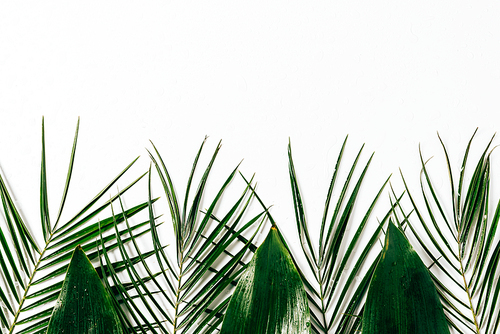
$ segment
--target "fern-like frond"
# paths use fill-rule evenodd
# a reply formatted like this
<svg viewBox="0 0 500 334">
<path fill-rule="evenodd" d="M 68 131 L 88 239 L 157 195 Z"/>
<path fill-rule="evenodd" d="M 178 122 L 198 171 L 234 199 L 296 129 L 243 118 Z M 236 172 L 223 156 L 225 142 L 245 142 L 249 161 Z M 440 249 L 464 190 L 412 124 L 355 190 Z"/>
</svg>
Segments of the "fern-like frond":
<svg viewBox="0 0 500 334">
<path fill-rule="evenodd" d="M 373 210 L 389 179 L 384 182 L 368 207 L 361 221 L 354 221 L 352 217 L 361 186 L 373 156 L 369 158 L 357 179 L 353 179 L 363 148 L 360 149 L 352 164 L 335 203 L 332 200 L 338 178 L 343 156 L 347 141 L 346 137 L 340 150 L 327 194 L 320 229 L 318 248 L 314 247 L 310 236 L 305 209 L 292 157 L 291 143 L 288 147 L 289 165 L 289 171 L 298 232 L 303 252 L 307 260 L 307 270 L 312 273 L 314 279 L 306 284 L 311 305 L 311 318 L 313 322 L 312 330 L 316 333 L 351 333 L 359 329 L 363 306 L 363 299 L 369 285 L 374 266 L 365 271 L 364 266 L 368 255 L 377 241 L 381 231 L 389 216 L 388 213 L 383 219 L 376 229 L 368 234 L 369 242 L 362 242 L 362 236 L 367 234 L 365 228 L 370 219 Z M 347 238 L 347 231 L 350 226 L 356 227 L 356 232 L 351 238 Z M 356 254 L 356 249 L 362 249 L 361 254 Z M 360 282 L 355 278 L 361 277 Z M 348 272 L 347 278 L 343 277 Z"/>
<path fill-rule="evenodd" d="M 439 136 L 443 150 L 449 175 L 451 202 L 446 203 L 443 196 L 433 184 L 429 168 L 420 151 L 420 158 L 422 167 L 420 180 L 424 209 L 417 202 L 417 198 L 412 194 L 403 176 L 403 181 L 414 211 L 414 219 L 408 219 L 404 209 L 399 204 L 397 213 L 402 224 L 407 226 L 407 233 L 411 233 L 420 247 L 431 262 L 431 271 L 445 310 L 450 325 L 459 333 L 497 333 L 500 320 L 497 307 L 500 290 L 498 266 L 500 250 L 500 242 L 495 237 L 500 216 L 500 201 L 492 215 L 489 208 L 490 199 L 491 145 L 493 138 L 486 146 L 478 160 L 468 182 L 465 174 L 469 166 L 469 154 L 472 142 L 476 133 L 475 131 L 465 150 L 457 182 L 446 147 Z"/>
<path fill-rule="evenodd" d="M 148 268 L 148 261 L 142 261 L 142 265 L 152 279 L 147 282 L 141 281 L 138 274 L 132 269 L 128 270 L 128 281 L 134 285 L 135 295 L 128 294 L 122 287 L 118 300 L 124 300 L 131 314 L 141 309 L 144 318 L 131 320 L 139 329 L 156 333 L 210 333 L 218 328 L 229 300 L 227 294 L 234 286 L 247 264 L 245 255 L 256 248 L 252 242 L 259 228 L 253 225 L 261 225 L 265 217 L 263 212 L 248 220 L 245 215 L 252 199 L 252 192 L 246 187 L 227 212 L 220 213 L 218 207 L 222 197 L 237 172 L 238 165 L 228 176 L 220 187 L 214 198 L 209 201 L 207 209 L 201 210 L 207 181 L 220 147 L 220 143 L 216 148 L 192 196 L 191 191 L 196 169 L 205 142 L 204 140 L 196 155 L 187 184 L 183 202 L 180 202 L 172 179 L 163 159 L 154 145 L 150 156 L 161 182 L 169 208 L 175 240 L 175 246 L 164 247 L 160 239 L 161 230 L 158 226 L 151 197 L 151 170 L 149 178 L 149 220 L 152 238 L 152 245 L 158 271 Z M 122 251 L 122 258 L 128 262 L 126 253 Z M 123 283 L 116 280 L 115 284 L 120 287 Z M 248 239 L 243 234 L 252 233 Z M 136 252 L 140 254 L 140 249 L 136 247 Z M 106 247 L 102 248 L 106 256 Z"/>
<path fill-rule="evenodd" d="M 370 158 L 355 183 L 353 189 L 349 189 L 362 149 L 359 152 L 344 183 L 333 213 L 330 218 L 328 214 L 337 177 L 346 143 L 346 137 L 339 154 L 327 195 L 320 231 L 319 248 L 314 248 L 309 232 L 305 210 L 293 161 L 290 143 L 288 148 L 289 158 L 289 171 L 298 232 L 307 265 L 300 265 L 294 258 L 295 251 L 289 247 L 284 237 L 280 234 L 283 242 L 290 253 L 305 287 L 309 302 L 311 322 L 311 332 L 318 333 L 357 333 L 361 328 L 361 319 L 365 296 L 380 254 L 374 258 L 372 263 L 367 262 L 368 257 L 378 240 L 383 226 L 387 223 L 392 210 L 387 212 L 374 231 L 367 235 L 368 241 L 361 242 L 361 236 L 366 235 L 365 228 L 378 200 L 389 179 L 384 182 L 370 204 L 361 221 L 353 221 L 352 216 L 361 185 L 371 160 Z M 349 225 L 358 225 L 355 234 L 351 238 L 345 237 Z M 268 217 L 272 225 L 277 225 L 271 214 L 267 212 Z M 265 209 L 265 205 L 252 187 L 256 198 Z M 309 271 L 313 277 L 313 281 L 306 277 L 305 271 Z M 355 253 L 355 249 L 362 249 L 360 253 Z M 347 271 L 349 276 L 344 277 Z M 245 180 L 250 185 L 249 181 Z"/>
<path fill-rule="evenodd" d="M 135 163 L 136 159 L 124 169 L 87 204 L 67 221 L 62 221 L 61 217 L 68 193 L 73 171 L 79 127 L 78 122 L 73 143 L 66 180 L 59 208 L 53 221 L 49 213 L 47 171 L 45 157 L 45 137 L 44 124 L 42 120 L 42 152 L 40 181 L 40 209 L 43 238 L 42 244 L 38 245 L 34 236 L 30 231 L 15 203 L 4 179 L 0 174 L 0 196 L 2 203 L 1 210 L 4 221 L 0 225 L 0 265 L 2 269 L 0 275 L 0 298 L 1 302 L 0 317 L 2 332 L 15 333 L 41 333 L 46 331 L 46 327 L 55 302 L 59 294 L 70 257 L 75 247 L 80 243 L 91 261 L 98 257 L 96 239 L 100 234 L 100 229 L 106 231 L 113 229 L 115 223 L 122 224 L 125 218 L 129 218 L 148 207 L 147 201 L 121 213 L 119 220 L 115 222 L 112 217 L 102 219 L 99 225 L 95 219 L 114 201 L 138 182 L 145 174 L 136 179 L 121 191 L 104 201 L 102 199 L 130 168 Z M 106 240 L 112 249 L 117 247 L 117 235 L 106 235 Z M 117 271 L 123 271 L 124 265 L 113 261 Z M 150 226 L 145 223 L 142 227 L 141 233 Z M 133 228 L 141 228 L 140 224 Z"/>
</svg>

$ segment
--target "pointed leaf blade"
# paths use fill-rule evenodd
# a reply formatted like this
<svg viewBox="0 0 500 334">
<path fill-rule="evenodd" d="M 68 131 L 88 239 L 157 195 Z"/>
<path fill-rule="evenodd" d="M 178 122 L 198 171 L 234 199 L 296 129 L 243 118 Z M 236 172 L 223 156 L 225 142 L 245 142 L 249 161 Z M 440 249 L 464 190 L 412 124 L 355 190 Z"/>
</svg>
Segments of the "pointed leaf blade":
<svg viewBox="0 0 500 334">
<path fill-rule="evenodd" d="M 290 255 L 281 240 L 277 229 L 273 226 L 262 245 L 258 248 L 251 262 L 239 282 L 228 306 L 220 333 L 226 334 L 253 333 L 251 334 L 270 333 L 297 334 L 310 332 L 310 319 L 308 301 L 301 279 Z"/>
<path fill-rule="evenodd" d="M 123 333 L 118 316 L 112 304 L 109 294 L 105 289 L 94 268 L 81 247 L 79 245 L 74 251 L 61 292 L 55 307 L 48 327 L 47 334 L 58 333 L 72 333 L 121 334 Z"/>
<path fill-rule="evenodd" d="M 407 334 L 413 333 L 446 334 L 450 333 L 440 300 L 428 270 L 399 229 L 390 221 L 386 237 L 385 246 L 371 282 L 363 315 L 363 334 L 382 333 Z"/>
</svg>

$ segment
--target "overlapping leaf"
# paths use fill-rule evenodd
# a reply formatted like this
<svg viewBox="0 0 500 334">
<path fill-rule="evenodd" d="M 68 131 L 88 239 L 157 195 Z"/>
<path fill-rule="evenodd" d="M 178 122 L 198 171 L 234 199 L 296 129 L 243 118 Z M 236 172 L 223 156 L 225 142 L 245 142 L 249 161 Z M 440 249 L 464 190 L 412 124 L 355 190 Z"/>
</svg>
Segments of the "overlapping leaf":
<svg viewBox="0 0 500 334">
<path fill-rule="evenodd" d="M 432 279 L 427 268 L 401 232 L 391 221 L 387 230 L 384 248 L 372 278 L 369 289 L 363 314 L 362 334 L 378 334 L 382 333 L 401 334 L 449 334 L 448 325 L 444 315 L 442 306 Z"/>
<path fill-rule="evenodd" d="M 111 203 L 137 183 L 142 176 L 131 183 L 118 193 L 112 196 L 108 195 L 109 191 L 130 168 L 134 164 L 135 160 L 122 171 L 87 204 L 70 219 L 63 223 L 61 217 L 69 190 L 76 150 L 78 134 L 78 124 L 75 134 L 67 176 L 59 209 L 55 221 L 51 221 L 49 213 L 47 183 L 47 172 L 45 158 L 45 139 L 44 126 L 42 121 L 42 159 L 41 168 L 40 207 L 43 236 L 43 243 L 40 247 L 25 223 L 11 195 L 4 179 L 0 175 L 0 194 L 4 224 L 0 224 L 0 261 L 1 271 L 0 298 L 3 306 L 0 310 L 0 323 L 3 331 L 11 333 L 44 333 L 55 302 L 61 289 L 63 277 L 68 267 L 68 261 L 76 245 L 81 244 L 91 260 L 98 256 L 95 239 L 100 236 L 99 225 L 103 232 L 111 230 L 115 225 L 112 217 L 101 220 L 100 225 L 94 219 L 105 210 Z M 148 207 L 146 202 L 120 213 L 119 223 L 123 222 L 125 217 L 129 218 Z M 111 250 L 117 247 L 116 234 L 105 236 Z M 149 228 L 149 224 L 138 224 L 135 228 L 143 234 Z M 111 262 L 118 272 L 124 270 L 123 264 L 119 262 Z M 104 202 L 100 201 L 106 195 L 111 198 Z"/>
<path fill-rule="evenodd" d="M 112 304 L 110 293 L 104 287 L 97 273 L 79 244 L 74 250 L 59 297 L 55 306 L 48 325 L 47 334 L 59 334 L 63 333 L 82 334 L 94 333 L 97 334 L 123 334 L 122 325 L 115 309 Z"/>
<path fill-rule="evenodd" d="M 193 196 L 190 192 L 203 143 L 197 153 L 187 184 L 184 200 L 180 202 L 167 168 L 155 147 L 150 156 L 159 176 L 169 207 L 176 244 L 167 248 L 160 241 L 161 232 L 154 211 L 150 188 L 148 201 L 126 210 L 120 199 L 120 212 L 97 222 L 96 217 L 135 184 L 142 176 L 104 203 L 100 201 L 135 161 L 128 166 L 71 219 L 63 223 L 61 219 L 72 175 L 78 132 L 77 128 L 61 203 L 54 221 L 49 213 L 43 122 L 42 124 L 42 159 L 40 181 L 40 208 L 43 243 L 39 245 L 19 212 L 4 180 L 0 174 L 0 194 L 4 223 L 0 227 L 0 265 L 1 269 L 0 294 L 0 323 L 2 330 L 12 333 L 44 333 L 55 302 L 63 284 L 62 279 L 75 246 L 81 243 L 90 260 L 100 260 L 102 266 L 95 268 L 113 297 L 112 304 L 126 333 L 212 333 L 220 328 L 229 300 L 225 295 L 236 283 L 247 267 L 246 254 L 257 249 L 252 243 L 259 224 L 267 217 L 276 225 L 267 210 L 248 220 L 245 214 L 255 193 L 250 180 L 241 195 L 226 213 L 217 213 L 220 201 L 238 169 L 232 171 L 206 209 L 201 211 L 206 184 L 220 146 L 215 150 Z M 495 236 L 500 215 L 500 204 L 493 215 L 489 214 L 490 152 L 488 144 L 479 160 L 467 186 L 465 174 L 472 138 L 465 152 L 457 188 L 455 184 L 447 152 L 443 144 L 451 185 L 451 209 L 447 210 L 433 186 L 422 155 L 422 191 L 427 215 L 420 210 L 405 183 L 419 226 L 409 220 L 397 197 L 394 205 L 402 215 L 399 224 L 407 225 L 432 264 L 431 270 L 449 322 L 460 333 L 497 333 L 500 320 L 497 304 L 500 293 L 498 266 L 500 257 L 500 243 Z M 365 263 L 388 217 L 388 213 L 363 244 L 361 239 L 376 203 L 388 180 L 384 182 L 360 221 L 352 221 L 353 212 L 371 157 L 358 177 L 354 177 L 362 149 L 358 153 L 342 186 L 336 203 L 331 203 L 346 142 L 340 151 L 327 195 L 320 231 L 318 247 L 314 247 L 310 236 L 303 203 L 289 145 L 289 170 L 298 232 L 312 281 L 304 276 L 304 268 L 296 267 L 306 289 L 311 311 L 311 330 L 316 333 L 354 333 L 360 329 L 364 295 L 372 278 L 379 255 L 372 264 Z M 146 251 L 140 248 L 137 238 L 151 232 L 153 249 Z M 142 223 L 130 224 L 129 218 L 147 208 L 150 218 Z M 357 226 L 354 235 L 347 239 L 349 225 Z M 150 266 L 149 257 L 154 257 L 157 266 Z M 291 253 L 284 239 L 279 237 L 285 248 Z M 119 254 L 118 260 L 109 253 L 113 251 Z M 149 184 L 151 189 L 151 170 Z"/>
<path fill-rule="evenodd" d="M 239 282 L 232 296 L 224 318 L 220 334 L 242 334 L 246 333 L 259 334 L 302 334 L 310 332 L 310 321 L 308 300 L 299 274 L 288 251 L 282 242 L 277 227 L 272 226 L 265 240 L 257 250 Z"/>
<path fill-rule="evenodd" d="M 420 153 L 422 167 L 421 178 L 421 191 L 425 205 L 425 210 L 421 210 L 405 181 L 405 185 L 415 213 L 415 218 L 407 220 L 403 208 L 399 205 L 399 213 L 403 215 L 402 223 L 406 223 L 432 265 L 431 271 L 445 310 L 449 323 L 460 333 L 497 333 L 499 329 L 498 297 L 500 293 L 498 262 L 500 257 L 500 242 L 495 237 L 500 216 L 500 205 L 498 205 L 493 216 L 489 210 L 491 141 L 486 147 L 477 162 L 469 182 L 467 182 L 466 171 L 468 167 L 469 154 L 475 132 L 466 148 L 457 183 L 444 142 L 439 138 L 443 148 L 450 179 L 451 201 L 447 202 L 434 186 L 426 163 Z"/>
<path fill-rule="evenodd" d="M 127 269 L 128 281 L 133 283 L 135 295 L 127 292 L 122 281 L 111 272 L 114 284 L 118 287 L 119 296 L 116 301 L 124 300 L 131 314 L 137 313 L 139 319 L 132 319 L 138 332 L 169 333 L 211 333 L 220 326 L 229 298 L 224 296 L 234 285 L 246 266 L 243 261 L 248 251 L 256 251 L 252 241 L 257 229 L 248 240 L 242 235 L 246 231 L 251 231 L 252 227 L 263 220 L 263 212 L 245 222 L 244 215 L 252 197 L 249 187 L 245 188 L 241 195 L 227 212 L 222 215 L 216 212 L 221 198 L 237 171 L 236 167 L 224 182 L 206 210 L 200 214 L 205 187 L 220 146 L 218 145 L 200 180 L 192 200 L 189 194 L 198 162 L 205 140 L 197 153 L 187 184 L 184 201 L 180 203 L 168 170 L 161 156 L 153 145 L 155 154 L 149 153 L 160 179 L 169 205 L 175 239 L 175 246 L 165 248 L 160 239 L 161 230 L 157 225 L 151 198 L 151 178 L 149 179 L 150 189 L 149 198 L 150 225 L 156 263 L 160 269 L 156 274 L 146 261 L 141 262 L 151 279 L 147 282 L 139 279 L 139 274 L 131 267 Z M 121 255 L 125 262 L 129 261 L 124 247 L 120 244 Z M 107 248 L 103 243 L 102 248 L 105 260 L 108 261 Z M 133 243 L 136 251 L 140 255 L 140 249 Z M 229 252 L 239 244 L 234 253 Z M 126 226 L 130 227 L 125 217 Z M 144 311 L 139 315 L 137 310 Z M 135 236 L 130 232 L 132 240 Z"/>
<path fill-rule="evenodd" d="M 306 258 L 309 270 L 314 278 L 314 282 L 310 282 L 303 274 L 303 278 L 308 294 L 311 308 L 312 330 L 316 333 L 355 333 L 360 327 L 360 319 L 363 307 L 363 299 L 368 287 L 375 265 L 373 264 L 367 269 L 363 269 L 364 263 L 377 240 L 382 228 L 389 216 L 390 212 L 386 215 L 376 229 L 371 234 L 367 243 L 361 243 L 361 236 L 366 233 L 364 230 L 377 201 L 389 179 L 385 181 L 374 198 L 361 221 L 353 221 L 352 216 L 356 200 L 373 155 L 369 159 L 351 191 L 350 187 L 363 146 L 359 151 L 352 165 L 338 197 L 337 203 L 332 203 L 332 197 L 347 140 L 347 136 L 338 156 L 327 195 L 320 229 L 319 246 L 316 250 L 309 234 L 308 224 L 292 157 L 291 145 L 289 145 L 289 171 L 295 210 L 298 231 L 301 242 L 302 250 Z M 351 239 L 346 237 L 346 232 L 350 225 L 357 227 L 356 232 Z M 343 273 L 347 270 L 348 262 L 354 262 L 349 271 L 347 279 L 340 284 Z M 333 214 L 329 215 L 330 206 L 334 206 Z M 362 249 L 361 254 L 356 254 L 355 249 Z M 357 276 L 363 277 L 360 281 L 356 280 Z M 344 252 L 338 251 L 344 247 Z"/>
</svg>

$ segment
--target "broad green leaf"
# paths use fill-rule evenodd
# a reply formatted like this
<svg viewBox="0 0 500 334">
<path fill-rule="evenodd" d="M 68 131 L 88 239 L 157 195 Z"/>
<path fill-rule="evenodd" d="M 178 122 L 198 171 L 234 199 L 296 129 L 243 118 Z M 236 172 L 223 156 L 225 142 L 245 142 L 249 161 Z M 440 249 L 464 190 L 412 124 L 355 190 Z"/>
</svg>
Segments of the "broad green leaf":
<svg viewBox="0 0 500 334">
<path fill-rule="evenodd" d="M 48 327 L 47 334 L 57 333 L 88 334 L 86 333 L 105 334 L 119 334 L 123 333 L 118 316 L 112 304 L 110 296 L 101 281 L 97 273 L 81 247 L 77 246 L 74 252 L 58 299 L 50 320 Z"/>
<path fill-rule="evenodd" d="M 271 334 L 278 333 L 289 334 L 310 332 L 310 317 L 307 296 L 301 279 L 291 257 L 281 239 L 277 228 L 273 226 L 262 244 L 257 250 L 243 275 L 240 279 L 226 311 L 220 334 L 227 334 L 250 333 L 254 334 L 267 333 Z"/>
<path fill-rule="evenodd" d="M 384 248 L 370 285 L 363 315 L 363 334 L 379 334 L 384 333 L 399 334 L 430 333 L 435 334 L 450 333 L 440 300 L 431 277 L 427 268 L 413 249 L 403 234 L 391 221 L 386 236 Z"/>
</svg>

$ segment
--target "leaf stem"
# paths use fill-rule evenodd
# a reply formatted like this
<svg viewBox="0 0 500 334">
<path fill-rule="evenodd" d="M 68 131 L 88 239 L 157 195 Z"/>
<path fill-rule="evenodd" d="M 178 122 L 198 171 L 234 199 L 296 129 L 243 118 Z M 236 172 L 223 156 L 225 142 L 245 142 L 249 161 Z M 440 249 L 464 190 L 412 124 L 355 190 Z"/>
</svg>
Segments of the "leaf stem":
<svg viewBox="0 0 500 334">
<path fill-rule="evenodd" d="M 319 266 L 316 263 L 317 267 L 316 269 L 317 271 L 317 275 L 320 280 L 318 281 L 320 290 L 321 307 L 321 311 L 323 319 L 323 326 L 326 330 L 326 333 L 328 333 L 328 324 L 326 318 L 326 308 L 324 303 L 325 295 L 324 297 L 325 292 L 323 289 L 324 285 Z"/>
<path fill-rule="evenodd" d="M 173 326 L 173 333 L 175 334 L 178 330 L 177 326 L 177 322 L 179 318 L 179 306 L 181 301 L 180 300 L 180 295 L 182 287 L 182 282 L 181 282 L 183 274 L 183 266 L 184 262 L 182 258 L 182 253 L 180 262 L 179 270 L 178 287 L 176 292 L 175 303 L 174 319 Z"/>
<path fill-rule="evenodd" d="M 459 250 L 458 254 L 459 258 L 460 268 L 460 272 L 462 276 L 464 283 L 464 288 L 467 294 L 471 312 L 473 317 L 474 324 L 476 328 L 476 334 L 480 334 L 480 327 L 477 320 L 477 315 L 472 302 L 472 298 L 470 292 L 469 284 L 467 282 L 464 269 L 463 266 L 462 260 L 463 260 L 460 250 L 460 242 L 458 242 L 458 246 Z"/>
<path fill-rule="evenodd" d="M 46 251 L 49 244 L 52 238 L 53 234 L 51 234 L 48 240 L 37 261 L 29 279 L 29 281 L 24 291 L 24 293 L 19 304 L 18 310 L 17 310 L 10 328 L 9 329 L 9 334 L 13 333 L 13 331 L 17 323 L 17 320 L 21 312 L 24 303 L 27 297 L 28 293 L 38 269 L 42 261 L 43 256 Z"/>
</svg>

